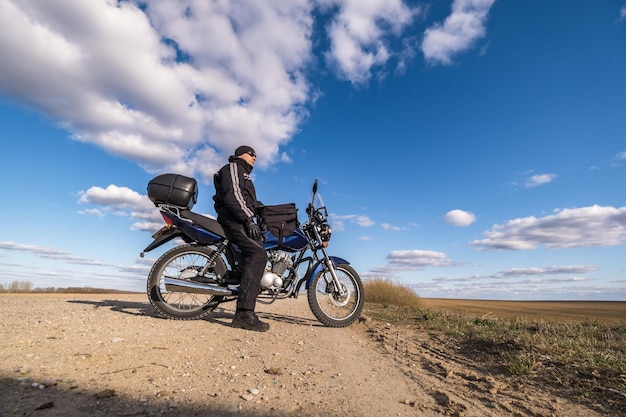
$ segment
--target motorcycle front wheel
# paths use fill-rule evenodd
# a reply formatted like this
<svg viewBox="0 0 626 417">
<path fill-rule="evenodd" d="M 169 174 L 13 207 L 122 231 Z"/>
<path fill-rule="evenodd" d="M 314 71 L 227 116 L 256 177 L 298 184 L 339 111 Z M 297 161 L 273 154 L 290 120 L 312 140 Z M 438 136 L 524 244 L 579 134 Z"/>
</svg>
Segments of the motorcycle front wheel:
<svg viewBox="0 0 626 417">
<path fill-rule="evenodd" d="M 172 278 L 191 281 L 197 280 L 197 272 L 201 270 L 213 256 L 214 252 L 213 248 L 190 245 L 183 245 L 174 248 L 163 254 L 154 264 L 148 276 L 147 289 L 149 300 L 160 316 L 177 320 L 188 320 L 199 319 L 211 313 L 223 297 L 214 295 L 180 291 L 172 292 L 167 291 L 164 282 L 164 278 Z M 226 270 L 225 264 L 221 256 L 216 256 L 204 279 L 217 279 L 217 275 L 223 276 Z"/>
<path fill-rule="evenodd" d="M 326 326 L 331 327 L 345 327 L 350 325 L 359 318 L 364 306 L 364 290 L 362 282 L 357 272 L 349 264 L 339 264 L 335 266 L 335 271 L 341 287 L 341 291 L 336 291 L 330 271 L 322 270 L 315 275 L 307 291 L 308 302 L 312 312 L 318 320 Z"/>
</svg>

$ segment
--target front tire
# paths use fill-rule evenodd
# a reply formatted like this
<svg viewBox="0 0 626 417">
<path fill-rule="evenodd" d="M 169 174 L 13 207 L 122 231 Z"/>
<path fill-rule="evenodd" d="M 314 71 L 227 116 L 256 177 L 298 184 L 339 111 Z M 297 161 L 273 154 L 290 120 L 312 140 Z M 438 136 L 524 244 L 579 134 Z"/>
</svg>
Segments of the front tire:
<svg viewBox="0 0 626 417">
<path fill-rule="evenodd" d="M 189 280 L 193 277 L 195 272 L 203 268 L 215 253 L 212 248 L 192 245 L 183 245 L 174 248 L 163 254 L 154 264 L 148 276 L 147 285 L 147 291 L 149 300 L 160 316 L 177 320 L 188 320 L 199 319 L 208 315 L 219 303 L 223 297 L 214 295 L 183 292 L 168 292 L 163 281 L 165 277 L 170 277 Z M 205 278 L 217 279 L 217 275 L 223 276 L 226 270 L 225 264 L 221 256 L 216 256 L 213 265 L 206 274 Z"/>
<path fill-rule="evenodd" d="M 349 264 L 339 264 L 335 266 L 335 271 L 341 286 L 344 294 L 335 291 L 330 272 L 322 270 L 315 275 L 307 291 L 308 302 L 312 312 L 318 320 L 326 326 L 331 327 L 345 327 L 350 325 L 359 318 L 364 306 L 364 290 L 362 282 L 357 272 Z"/>
</svg>

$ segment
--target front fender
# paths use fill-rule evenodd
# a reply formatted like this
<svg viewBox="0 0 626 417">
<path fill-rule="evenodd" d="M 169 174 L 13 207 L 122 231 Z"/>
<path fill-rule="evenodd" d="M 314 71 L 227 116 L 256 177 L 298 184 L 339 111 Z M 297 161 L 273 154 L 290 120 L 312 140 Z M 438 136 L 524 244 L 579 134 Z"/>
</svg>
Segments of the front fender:
<svg viewBox="0 0 626 417">
<path fill-rule="evenodd" d="M 308 275 L 306 278 L 306 284 L 305 288 L 308 289 L 310 286 L 313 279 L 317 274 L 321 270 L 324 268 L 324 264 L 322 262 L 318 262 L 313 268 L 309 270 Z M 344 259 L 338 257 L 332 256 L 328 256 L 334 267 L 340 264 L 349 264 L 349 262 Z"/>
</svg>

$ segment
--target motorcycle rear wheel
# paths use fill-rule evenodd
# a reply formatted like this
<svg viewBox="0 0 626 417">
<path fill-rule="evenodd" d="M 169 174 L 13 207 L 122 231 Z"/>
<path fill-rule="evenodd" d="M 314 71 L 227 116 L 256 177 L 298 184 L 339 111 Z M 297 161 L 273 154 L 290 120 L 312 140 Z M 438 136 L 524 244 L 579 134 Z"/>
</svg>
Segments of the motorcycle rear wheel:
<svg viewBox="0 0 626 417">
<path fill-rule="evenodd" d="M 202 294 L 187 292 L 168 292 L 165 287 L 164 277 L 191 280 L 194 271 L 198 271 L 204 267 L 214 252 L 213 248 L 190 245 L 183 245 L 174 248 L 163 254 L 154 264 L 148 276 L 147 285 L 147 290 L 149 301 L 161 317 L 177 320 L 191 320 L 203 318 L 212 312 L 217 306 L 223 297 L 218 295 Z M 221 256 L 216 256 L 214 265 L 204 277 L 208 278 L 217 279 L 217 275 L 223 276 L 226 271 L 226 266 Z"/>
<path fill-rule="evenodd" d="M 318 320 L 326 326 L 331 327 L 346 327 L 350 325 L 359 318 L 364 306 L 364 290 L 362 282 L 357 272 L 349 264 L 339 264 L 334 267 L 341 286 L 346 293 L 342 295 L 338 292 L 334 290 L 332 283 L 332 276 L 328 271 L 322 270 L 315 275 L 307 291 L 307 299 L 312 312 Z"/>
</svg>

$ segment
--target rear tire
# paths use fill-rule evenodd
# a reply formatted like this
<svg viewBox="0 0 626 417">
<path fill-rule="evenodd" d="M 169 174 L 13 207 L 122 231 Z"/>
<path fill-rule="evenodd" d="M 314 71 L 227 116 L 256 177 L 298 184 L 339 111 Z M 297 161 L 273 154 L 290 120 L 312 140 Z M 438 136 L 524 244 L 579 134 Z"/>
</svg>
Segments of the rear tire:
<svg viewBox="0 0 626 417">
<path fill-rule="evenodd" d="M 339 264 L 334 267 L 341 286 L 346 293 L 343 295 L 333 290 L 332 277 L 328 271 L 322 270 L 315 275 L 307 291 L 307 299 L 312 312 L 318 320 L 326 326 L 331 327 L 345 327 L 350 325 L 360 317 L 364 304 L 364 290 L 362 282 L 357 272 L 349 264 Z"/>
<path fill-rule="evenodd" d="M 203 318 L 212 312 L 223 298 L 224 296 L 183 292 L 168 292 L 165 287 L 163 279 L 169 277 L 180 279 L 191 280 L 190 271 L 198 271 L 204 267 L 215 252 L 211 247 L 188 245 L 177 246 L 163 254 L 154 264 L 148 276 L 147 285 L 147 292 L 149 300 L 160 316 L 176 320 L 191 320 Z M 204 278 L 216 279 L 224 275 L 226 271 L 226 266 L 221 256 L 217 256 L 212 267 L 208 271 Z"/>
</svg>

